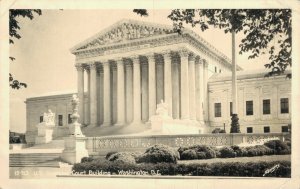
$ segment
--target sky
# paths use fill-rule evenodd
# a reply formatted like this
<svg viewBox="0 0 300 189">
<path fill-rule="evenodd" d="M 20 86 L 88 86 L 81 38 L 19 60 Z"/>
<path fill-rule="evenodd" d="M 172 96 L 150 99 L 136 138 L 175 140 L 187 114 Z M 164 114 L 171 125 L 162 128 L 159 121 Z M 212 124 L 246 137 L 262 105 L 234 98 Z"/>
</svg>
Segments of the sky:
<svg viewBox="0 0 300 189">
<path fill-rule="evenodd" d="M 75 56 L 69 51 L 72 47 L 97 33 L 124 18 L 132 19 L 161 24 L 172 25 L 172 21 L 166 18 L 171 10 L 154 10 L 148 9 L 149 13 L 149 17 L 141 17 L 137 15 L 130 10 L 42 10 L 42 16 L 35 16 L 33 20 L 22 18 L 18 19 L 21 29 L 19 32 L 22 38 L 14 40 L 14 44 L 10 46 L 10 55 L 17 59 L 10 64 L 10 73 L 19 80 L 28 84 L 28 87 L 17 90 L 10 89 L 10 130 L 17 132 L 26 132 L 26 109 L 24 101 L 30 97 L 41 96 L 47 94 L 77 92 L 77 78 L 75 66 Z M 204 32 L 197 28 L 193 28 L 193 30 L 227 56 L 231 58 L 231 35 L 225 33 L 219 29 L 211 28 Z M 245 55 L 237 55 L 237 63 L 245 70 L 251 70 L 264 69 L 264 65 L 267 60 L 266 55 L 253 60 L 248 60 L 246 53 Z M 242 36 L 242 35 L 238 33 L 236 43 L 237 46 Z"/>
</svg>

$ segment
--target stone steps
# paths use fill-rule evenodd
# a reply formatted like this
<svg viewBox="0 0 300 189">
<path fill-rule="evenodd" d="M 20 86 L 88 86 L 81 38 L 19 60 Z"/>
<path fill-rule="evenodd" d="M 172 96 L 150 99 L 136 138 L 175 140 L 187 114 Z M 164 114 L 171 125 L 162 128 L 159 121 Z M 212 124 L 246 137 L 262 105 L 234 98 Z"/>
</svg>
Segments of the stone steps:
<svg viewBox="0 0 300 189">
<path fill-rule="evenodd" d="M 60 153 L 13 153 L 9 155 L 9 166 L 12 167 L 59 167 L 60 161 L 61 163 L 60 157 Z"/>
</svg>

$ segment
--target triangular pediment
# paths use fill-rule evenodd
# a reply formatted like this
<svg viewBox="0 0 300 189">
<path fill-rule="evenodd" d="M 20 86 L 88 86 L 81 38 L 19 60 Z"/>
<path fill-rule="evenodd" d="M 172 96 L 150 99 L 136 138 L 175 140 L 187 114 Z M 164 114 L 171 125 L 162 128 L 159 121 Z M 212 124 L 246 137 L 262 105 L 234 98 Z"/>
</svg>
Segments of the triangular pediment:
<svg viewBox="0 0 300 189">
<path fill-rule="evenodd" d="M 86 40 L 72 48 L 71 51 L 74 52 L 80 50 L 92 48 L 99 47 L 107 45 L 143 38 L 168 34 L 175 33 L 172 26 L 167 26 L 153 23 L 149 23 L 140 21 L 132 20 L 122 20 L 105 29 L 99 33 Z"/>
</svg>

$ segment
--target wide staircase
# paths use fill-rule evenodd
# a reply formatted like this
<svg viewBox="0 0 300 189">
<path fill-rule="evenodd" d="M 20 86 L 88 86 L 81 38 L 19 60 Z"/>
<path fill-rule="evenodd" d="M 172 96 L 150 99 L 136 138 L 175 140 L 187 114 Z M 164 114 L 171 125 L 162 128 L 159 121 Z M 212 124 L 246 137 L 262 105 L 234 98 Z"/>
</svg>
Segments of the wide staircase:
<svg viewBox="0 0 300 189">
<path fill-rule="evenodd" d="M 63 150 L 63 140 L 55 140 L 47 144 L 37 145 L 36 145 L 32 147 L 19 150 L 11 150 L 9 156 L 9 166 L 12 167 L 59 167 L 63 164 L 64 164 L 60 158 L 60 156 Z"/>
<path fill-rule="evenodd" d="M 9 155 L 9 166 L 12 167 L 60 167 L 59 161 L 60 162 L 61 161 L 60 158 L 60 153 L 40 153 L 36 152 L 38 153 L 13 153 Z"/>
</svg>

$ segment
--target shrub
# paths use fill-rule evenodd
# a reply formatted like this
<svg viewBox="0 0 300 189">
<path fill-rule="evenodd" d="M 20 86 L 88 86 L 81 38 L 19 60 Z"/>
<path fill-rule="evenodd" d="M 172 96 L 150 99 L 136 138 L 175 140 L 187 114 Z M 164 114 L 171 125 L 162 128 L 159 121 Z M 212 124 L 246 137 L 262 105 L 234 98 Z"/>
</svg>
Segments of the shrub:
<svg viewBox="0 0 300 189">
<path fill-rule="evenodd" d="M 118 153 L 117 151 L 111 151 L 113 152 L 108 152 L 106 155 L 105 159 L 107 159 L 107 161 L 109 157 L 113 154 Z"/>
<path fill-rule="evenodd" d="M 268 147 L 264 145 L 257 145 L 253 147 L 259 151 L 259 155 L 269 155 L 274 154 L 274 150 L 273 150 Z"/>
<path fill-rule="evenodd" d="M 124 163 L 131 164 L 135 164 L 136 162 L 135 158 L 134 157 L 131 153 L 125 152 L 117 152 L 119 153 L 115 153 L 109 156 L 108 160 L 110 161 Z"/>
<path fill-rule="evenodd" d="M 181 158 L 181 154 L 185 151 L 190 149 L 187 147 L 180 147 L 178 150 L 178 151 L 180 155 Z"/>
<path fill-rule="evenodd" d="M 237 157 L 241 157 L 248 156 L 248 152 L 246 148 L 245 147 L 241 147 L 236 145 L 230 147 L 235 151 L 233 152 L 235 152 Z"/>
<path fill-rule="evenodd" d="M 197 155 L 197 159 L 207 159 L 216 158 L 217 156 L 218 151 L 217 148 L 205 145 L 193 145 L 195 146 L 185 147 L 180 147 L 178 150 L 178 151 L 180 155 L 180 159 L 184 159 L 187 157 L 182 157 L 184 151 L 191 150 L 195 151 Z"/>
<path fill-rule="evenodd" d="M 147 149 L 144 154 L 141 155 L 138 160 L 139 163 L 158 163 L 162 162 L 173 163 L 177 163 L 177 161 L 179 158 L 179 153 L 175 150 L 172 148 L 165 145 L 159 144 L 160 145 L 155 145 Z"/>
<path fill-rule="evenodd" d="M 134 158 L 136 161 L 137 163 L 139 159 L 143 153 L 141 152 L 139 152 L 135 151 L 137 152 L 132 152 L 130 153 Z"/>
<path fill-rule="evenodd" d="M 287 147 L 288 145 L 291 150 L 291 141 L 286 141 Z"/>
<path fill-rule="evenodd" d="M 246 147 L 247 152 L 247 156 L 251 157 L 259 155 L 258 154 L 258 153 L 256 149 L 252 147 Z"/>
<path fill-rule="evenodd" d="M 208 159 L 206 157 L 206 153 L 204 152 L 197 152 L 197 159 Z"/>
<path fill-rule="evenodd" d="M 195 146 L 191 146 L 190 149 L 192 149 L 196 151 L 197 152 L 204 152 L 206 157 L 205 159 L 217 158 L 216 157 L 216 153 L 214 149 L 215 148 L 209 147 L 211 146 L 201 145 L 193 145 Z"/>
<path fill-rule="evenodd" d="M 211 132 L 214 134 L 222 133 L 226 133 L 224 129 L 216 128 Z"/>
<path fill-rule="evenodd" d="M 84 157 L 81 159 L 81 163 L 94 161 L 96 159 L 92 157 Z"/>
<path fill-rule="evenodd" d="M 274 150 L 275 155 L 276 154 L 289 154 L 291 153 L 290 148 L 286 143 L 279 140 L 271 140 L 263 144 L 273 150 Z"/>
<path fill-rule="evenodd" d="M 220 149 L 215 147 L 211 147 L 215 152 L 217 158 L 220 158 L 221 156 Z"/>
<path fill-rule="evenodd" d="M 182 160 L 190 160 L 197 159 L 197 154 L 195 150 L 188 149 L 190 150 L 186 150 L 183 152 L 182 153 L 180 157 Z"/>
<path fill-rule="evenodd" d="M 230 147 L 225 146 L 224 148 L 223 146 L 220 150 L 220 153 L 222 158 L 229 158 L 236 157 L 237 155 L 237 153 Z"/>
</svg>

